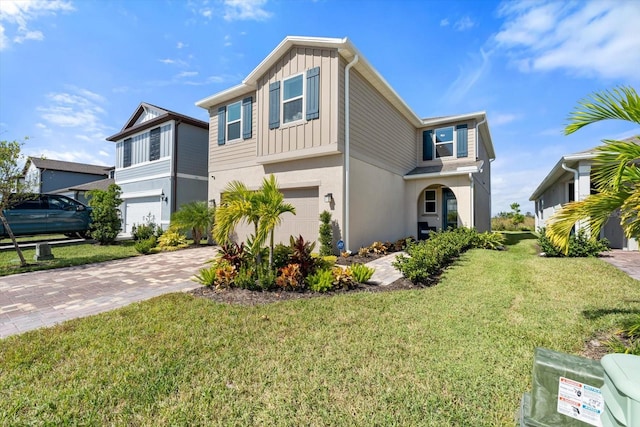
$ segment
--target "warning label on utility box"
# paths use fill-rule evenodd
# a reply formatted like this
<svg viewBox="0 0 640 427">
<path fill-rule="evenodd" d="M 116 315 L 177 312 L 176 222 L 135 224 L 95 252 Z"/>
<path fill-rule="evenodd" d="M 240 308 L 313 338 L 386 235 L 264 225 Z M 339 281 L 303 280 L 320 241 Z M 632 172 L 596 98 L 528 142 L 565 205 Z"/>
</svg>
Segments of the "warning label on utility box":
<svg viewBox="0 0 640 427">
<path fill-rule="evenodd" d="M 604 410 L 604 400 L 600 389 L 586 384 L 563 377 L 560 377 L 559 382 L 557 412 L 597 427 L 602 427 L 600 416 Z"/>
</svg>

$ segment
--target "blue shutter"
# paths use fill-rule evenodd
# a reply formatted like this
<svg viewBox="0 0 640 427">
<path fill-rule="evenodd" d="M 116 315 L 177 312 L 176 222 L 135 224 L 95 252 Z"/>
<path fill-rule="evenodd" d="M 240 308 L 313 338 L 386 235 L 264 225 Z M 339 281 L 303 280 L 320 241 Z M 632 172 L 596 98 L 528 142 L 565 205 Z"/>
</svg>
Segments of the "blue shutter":
<svg viewBox="0 0 640 427">
<path fill-rule="evenodd" d="M 315 67 L 307 71 L 306 115 L 306 119 L 308 120 L 319 119 L 319 75 L 320 67 Z"/>
<path fill-rule="evenodd" d="M 280 81 L 275 82 L 270 84 L 269 89 L 269 129 L 279 128 L 280 124 Z"/>
<path fill-rule="evenodd" d="M 460 125 L 456 126 L 457 140 L 457 158 L 468 157 L 468 131 L 466 123 L 465 125 Z"/>
<path fill-rule="evenodd" d="M 250 139 L 252 136 L 252 97 L 248 97 L 242 100 L 243 116 L 242 118 L 243 122 L 243 139 Z"/>
<path fill-rule="evenodd" d="M 433 132 L 432 130 L 424 130 L 423 133 L 423 140 L 422 159 L 423 161 L 432 160 L 433 158 L 433 140 L 432 136 Z"/>
<path fill-rule="evenodd" d="M 218 108 L 218 145 L 224 145 L 225 143 L 226 116 L 226 106 L 225 106 Z"/>
</svg>

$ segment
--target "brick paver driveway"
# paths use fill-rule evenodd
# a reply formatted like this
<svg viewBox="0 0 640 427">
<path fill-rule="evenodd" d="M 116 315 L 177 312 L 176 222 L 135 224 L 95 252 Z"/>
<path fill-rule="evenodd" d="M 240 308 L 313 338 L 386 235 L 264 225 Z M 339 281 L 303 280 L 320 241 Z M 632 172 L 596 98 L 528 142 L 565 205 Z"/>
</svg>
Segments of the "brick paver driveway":
<svg viewBox="0 0 640 427">
<path fill-rule="evenodd" d="M 190 280 L 206 262 L 217 254 L 217 247 L 201 247 L 88 265 L 0 277 L 0 338 L 45 326 L 49 326 L 74 318 L 87 316 L 110 310 L 166 293 L 192 290 L 200 285 Z"/>
</svg>

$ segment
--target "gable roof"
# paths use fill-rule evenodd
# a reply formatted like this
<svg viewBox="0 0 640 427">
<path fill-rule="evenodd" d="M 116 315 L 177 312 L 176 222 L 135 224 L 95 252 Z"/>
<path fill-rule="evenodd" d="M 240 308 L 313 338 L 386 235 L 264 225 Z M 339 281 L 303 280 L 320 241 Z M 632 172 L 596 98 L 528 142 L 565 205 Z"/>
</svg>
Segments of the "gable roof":
<svg viewBox="0 0 640 427">
<path fill-rule="evenodd" d="M 114 184 L 116 179 L 110 178 L 94 181 L 84 184 L 56 190 L 49 193 L 56 194 L 71 191 L 79 191 L 102 190 L 108 190 L 109 185 Z"/>
<path fill-rule="evenodd" d="M 336 49 L 340 55 L 350 64 L 357 56 L 358 60 L 353 67 L 379 92 L 410 122 L 417 128 L 428 125 L 435 121 L 450 121 L 455 120 L 459 117 L 481 117 L 479 121 L 484 121 L 484 141 L 491 159 L 495 158 L 495 153 L 486 118 L 486 112 L 481 112 L 458 116 L 441 117 L 434 119 L 421 119 L 406 103 L 360 52 L 347 37 L 341 38 L 334 38 L 287 36 L 269 55 L 260 62 L 239 85 L 230 88 L 196 102 L 197 106 L 207 109 L 257 89 L 257 83 L 260 77 L 276 64 L 280 57 L 296 46 Z"/>
<path fill-rule="evenodd" d="M 37 168 L 41 170 L 50 170 L 70 172 L 97 175 L 108 176 L 110 171 L 114 167 L 106 166 L 94 165 L 56 160 L 39 158 L 37 157 L 29 157 L 25 165 L 24 170 L 25 174 L 31 164 L 32 164 Z"/>
<path fill-rule="evenodd" d="M 208 129 L 209 125 L 207 122 L 169 110 L 145 102 L 141 102 L 134 112 L 124 125 L 121 131 L 107 138 L 107 141 L 115 142 L 123 138 L 156 126 L 167 121 L 174 120 L 178 122 L 183 122 L 204 129 Z M 151 110 L 157 112 L 159 116 L 138 124 L 137 121 L 145 112 Z"/>
</svg>

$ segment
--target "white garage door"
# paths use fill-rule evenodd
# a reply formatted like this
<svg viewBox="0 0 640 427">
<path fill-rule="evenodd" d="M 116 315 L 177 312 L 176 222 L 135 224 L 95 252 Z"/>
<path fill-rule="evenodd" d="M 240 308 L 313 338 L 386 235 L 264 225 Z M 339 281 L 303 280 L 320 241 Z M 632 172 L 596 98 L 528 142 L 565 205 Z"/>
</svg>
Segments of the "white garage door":
<svg viewBox="0 0 640 427">
<path fill-rule="evenodd" d="M 125 233 L 131 233 L 131 229 L 134 224 L 138 225 L 147 223 L 149 218 L 157 224 L 160 224 L 161 218 L 161 204 L 157 195 L 151 197 L 144 197 L 128 199 L 125 202 Z"/>
<path fill-rule="evenodd" d="M 316 241 L 318 237 L 319 225 L 318 187 L 309 188 L 281 190 L 285 197 L 284 201 L 293 205 L 296 209 L 296 215 L 288 213 L 282 215 L 282 222 L 280 226 L 276 228 L 274 237 L 276 242 L 281 242 L 287 244 L 291 235 L 296 237 L 302 235 L 305 241 Z"/>
</svg>

